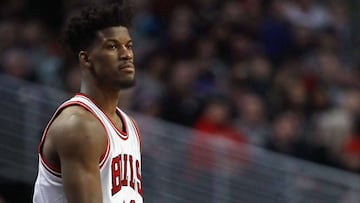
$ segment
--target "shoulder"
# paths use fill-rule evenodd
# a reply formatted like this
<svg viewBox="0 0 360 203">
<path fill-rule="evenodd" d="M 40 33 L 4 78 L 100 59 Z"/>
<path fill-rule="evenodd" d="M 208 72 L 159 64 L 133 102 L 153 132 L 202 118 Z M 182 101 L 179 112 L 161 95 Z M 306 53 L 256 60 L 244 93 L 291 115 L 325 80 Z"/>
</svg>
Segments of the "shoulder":
<svg viewBox="0 0 360 203">
<path fill-rule="evenodd" d="M 101 125 L 97 118 L 90 112 L 84 108 L 80 106 L 72 106 L 65 108 L 58 116 L 54 121 L 49 130 L 56 133 L 57 131 L 66 132 L 71 134 L 74 132 L 78 133 L 83 132 L 92 131 L 90 130 L 95 130 L 100 127 L 101 127 Z"/>
<path fill-rule="evenodd" d="M 75 151 L 83 149 L 81 148 L 95 150 L 95 152 L 99 150 L 99 154 L 103 152 L 103 147 L 106 147 L 106 134 L 105 130 L 102 126 L 98 119 L 90 112 L 80 106 L 71 106 L 64 109 L 53 122 L 49 129 L 48 134 L 55 143 L 55 148 L 59 151 L 67 151 L 72 154 Z"/>
</svg>

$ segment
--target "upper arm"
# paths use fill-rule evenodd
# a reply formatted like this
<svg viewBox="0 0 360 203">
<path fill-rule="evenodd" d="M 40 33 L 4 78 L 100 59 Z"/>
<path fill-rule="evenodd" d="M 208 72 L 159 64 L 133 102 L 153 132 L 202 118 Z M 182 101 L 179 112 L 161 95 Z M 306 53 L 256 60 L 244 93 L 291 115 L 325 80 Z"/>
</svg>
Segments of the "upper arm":
<svg viewBox="0 0 360 203">
<path fill-rule="evenodd" d="M 60 160 L 62 180 L 65 194 L 69 203 L 74 202 L 79 203 L 84 202 L 88 203 L 95 202 L 97 203 L 102 202 L 102 196 L 99 163 L 99 159 L 106 146 L 106 138 L 104 130 L 99 122 L 92 116 L 87 115 L 86 114 L 75 114 L 67 117 L 59 118 L 58 122 L 54 123 L 50 132 L 55 139 L 55 147 Z"/>
</svg>

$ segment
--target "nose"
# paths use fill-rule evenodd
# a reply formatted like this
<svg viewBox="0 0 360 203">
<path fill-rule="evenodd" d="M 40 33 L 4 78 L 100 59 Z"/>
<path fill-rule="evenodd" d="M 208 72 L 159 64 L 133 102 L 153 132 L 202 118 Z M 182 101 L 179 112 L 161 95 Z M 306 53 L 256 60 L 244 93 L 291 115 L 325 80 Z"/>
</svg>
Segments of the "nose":
<svg viewBox="0 0 360 203">
<path fill-rule="evenodd" d="M 132 59 L 133 55 L 133 53 L 132 49 L 127 47 L 128 46 L 123 45 L 119 51 L 119 58 L 123 60 L 127 60 Z"/>
</svg>

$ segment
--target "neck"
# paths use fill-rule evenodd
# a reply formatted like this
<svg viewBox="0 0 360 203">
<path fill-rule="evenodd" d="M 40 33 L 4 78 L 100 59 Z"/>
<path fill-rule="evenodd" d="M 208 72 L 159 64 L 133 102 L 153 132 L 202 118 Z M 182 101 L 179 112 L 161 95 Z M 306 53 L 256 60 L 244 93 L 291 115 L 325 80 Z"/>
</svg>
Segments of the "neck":
<svg viewBox="0 0 360 203">
<path fill-rule="evenodd" d="M 82 83 L 80 91 L 80 93 L 86 94 L 89 97 L 106 113 L 110 116 L 116 114 L 116 108 L 118 104 L 120 97 L 120 91 L 112 88 L 101 87 L 94 85 L 90 85 L 86 83 Z"/>
</svg>

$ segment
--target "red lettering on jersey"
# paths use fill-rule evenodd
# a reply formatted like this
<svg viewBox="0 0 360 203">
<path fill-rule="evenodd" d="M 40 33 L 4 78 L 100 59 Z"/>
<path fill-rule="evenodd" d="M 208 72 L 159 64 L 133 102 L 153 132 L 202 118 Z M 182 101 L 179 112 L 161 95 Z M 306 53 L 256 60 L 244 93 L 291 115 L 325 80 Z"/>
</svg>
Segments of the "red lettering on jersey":
<svg viewBox="0 0 360 203">
<path fill-rule="evenodd" d="M 111 166 L 112 170 L 112 191 L 111 189 L 112 195 L 113 195 L 120 191 L 121 189 L 121 158 L 122 157 L 118 156 L 114 158 L 113 157 Z"/>
<path fill-rule="evenodd" d="M 134 190 L 135 189 L 135 185 L 134 174 L 134 169 L 133 164 L 134 164 L 132 155 L 129 155 L 130 169 L 130 188 L 131 186 Z"/>
<path fill-rule="evenodd" d="M 140 169 L 141 171 L 140 167 L 140 163 L 137 159 L 136 162 L 136 170 L 137 178 L 139 182 L 137 183 L 138 193 L 142 196 L 143 193 L 142 188 L 142 179 Z"/>
<path fill-rule="evenodd" d="M 128 186 L 128 179 L 127 174 L 128 166 L 127 168 L 128 164 L 128 155 L 126 154 L 125 153 L 123 162 L 124 166 L 123 171 L 124 172 L 123 179 L 121 182 L 122 186 Z"/>
<path fill-rule="evenodd" d="M 143 193 L 142 188 L 142 183 L 141 170 L 140 161 L 138 160 L 134 160 L 134 156 L 125 154 L 124 155 L 120 155 L 112 159 L 111 169 L 112 171 L 112 190 L 111 188 L 112 195 L 114 195 L 119 192 L 122 188 L 122 186 L 130 186 L 135 192 L 135 186 L 137 186 L 137 192 L 142 196 Z M 130 177 L 128 177 L 128 170 L 129 168 Z M 129 163 L 131 165 L 128 167 Z"/>
</svg>

